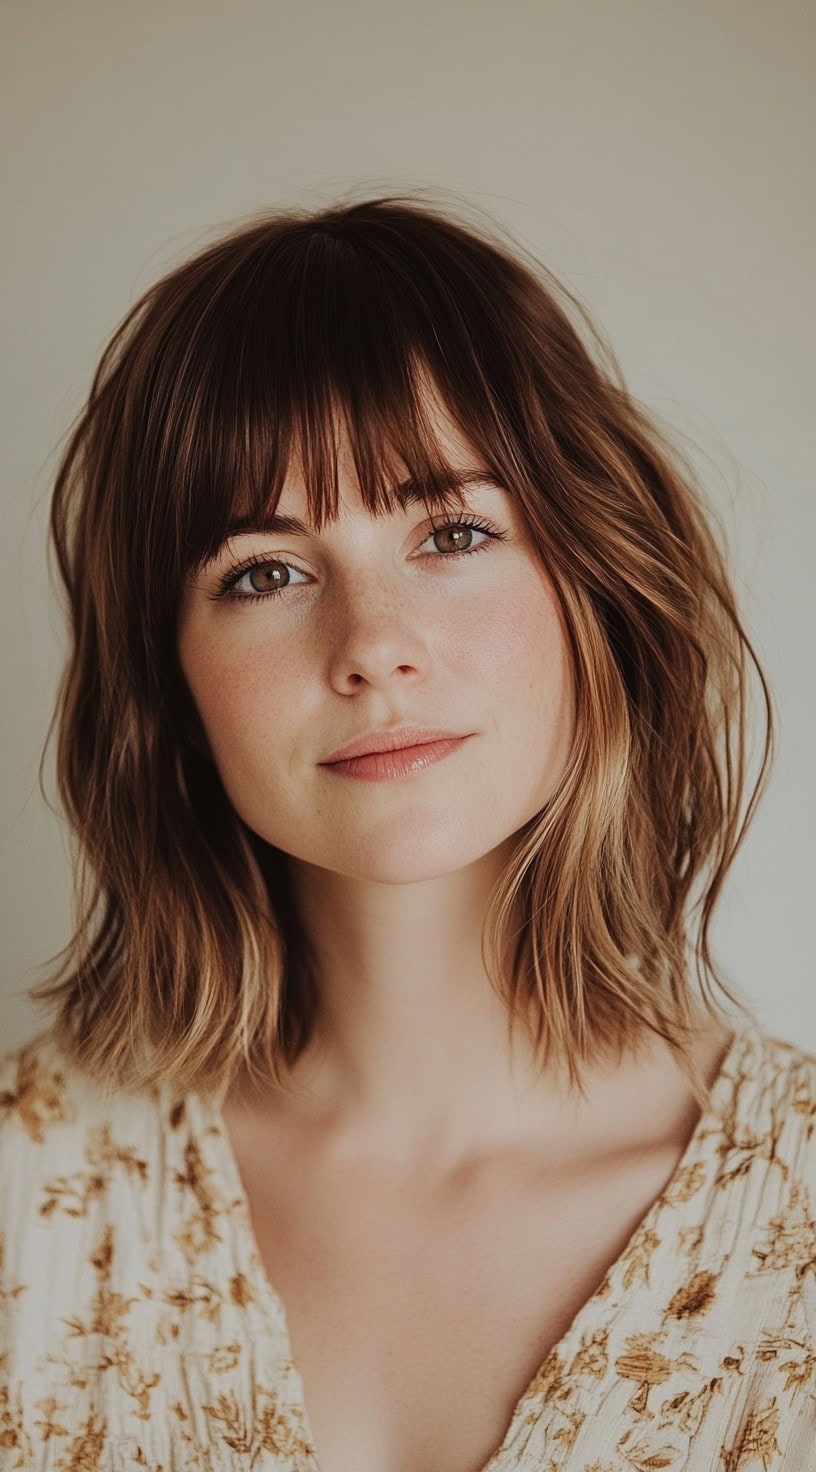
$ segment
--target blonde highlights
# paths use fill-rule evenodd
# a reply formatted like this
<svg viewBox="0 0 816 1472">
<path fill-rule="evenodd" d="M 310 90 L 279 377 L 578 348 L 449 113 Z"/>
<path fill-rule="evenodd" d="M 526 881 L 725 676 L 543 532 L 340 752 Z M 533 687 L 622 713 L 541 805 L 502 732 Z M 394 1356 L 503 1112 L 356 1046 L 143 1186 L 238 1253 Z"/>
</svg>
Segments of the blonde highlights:
<svg viewBox="0 0 816 1472">
<path fill-rule="evenodd" d="M 456 485 L 427 416 L 422 388 L 430 379 L 455 420 L 517 502 L 559 596 L 576 674 L 577 723 L 568 766 L 553 797 L 521 833 L 484 918 L 483 953 L 493 984 L 506 1003 L 509 1024 L 528 1027 L 543 1060 L 561 1059 L 580 1088 L 582 1065 L 657 1032 L 673 1047 L 702 1103 L 689 1052 L 702 1014 L 718 1016 L 714 986 L 741 1008 L 716 969 L 708 939 L 712 911 L 767 779 L 773 743 L 772 703 L 765 678 L 737 610 L 722 550 L 689 462 L 628 391 L 613 357 L 578 301 L 542 265 L 481 227 L 409 196 L 388 196 L 314 210 L 278 211 L 243 225 L 170 272 L 144 294 L 112 337 L 60 463 L 51 508 L 51 535 L 65 596 L 72 645 L 55 707 L 57 789 L 75 841 L 75 928 L 56 971 L 30 993 L 54 1011 L 53 1028 L 70 1058 L 107 1087 L 143 1088 L 163 1081 L 222 1096 L 239 1071 L 279 1084 L 310 1038 L 320 983 L 289 885 L 285 857 L 250 830 L 230 805 L 211 759 L 177 659 L 176 627 L 184 582 L 222 545 L 232 516 L 274 511 L 294 454 L 302 465 L 314 527 L 339 514 L 335 428 L 343 415 L 365 506 L 374 515 L 392 509 L 398 461 L 419 482 L 430 509 L 456 505 Z M 748 699 L 751 668 L 757 677 L 765 721 L 759 773 L 748 791 Z"/>
</svg>

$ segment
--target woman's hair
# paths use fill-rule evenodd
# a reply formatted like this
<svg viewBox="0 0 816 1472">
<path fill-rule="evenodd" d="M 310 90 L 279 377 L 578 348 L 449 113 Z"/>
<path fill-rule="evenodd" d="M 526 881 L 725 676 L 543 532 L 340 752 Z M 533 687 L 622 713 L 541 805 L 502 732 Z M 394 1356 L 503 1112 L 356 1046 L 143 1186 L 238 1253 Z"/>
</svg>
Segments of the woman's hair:
<svg viewBox="0 0 816 1472">
<path fill-rule="evenodd" d="M 485 914 L 482 959 L 511 1021 L 522 1020 L 542 1061 L 560 1059 L 583 1092 L 583 1065 L 657 1032 L 672 1046 L 701 1103 L 706 1089 L 691 1063 L 691 1046 L 701 1015 L 693 998 L 692 959 L 704 1009 L 716 1019 L 712 982 L 745 1011 L 717 973 L 707 938 L 712 911 L 767 778 L 775 731 L 768 685 L 739 617 L 725 563 L 689 463 L 627 390 L 614 356 L 576 298 L 520 246 L 411 192 L 257 217 L 199 252 L 143 293 L 107 346 L 58 469 L 49 528 L 67 598 L 71 645 L 46 743 L 58 719 L 57 784 L 75 846 L 75 934 L 55 958 L 61 966 L 30 995 L 53 1006 L 52 1026 L 68 1057 L 106 1087 L 146 1087 L 171 1077 L 180 1087 L 222 1094 L 240 1073 L 279 1084 L 309 1039 L 319 997 L 316 964 L 288 882 L 287 856 L 251 831 L 226 796 L 178 661 L 177 624 L 184 587 L 224 540 L 236 512 L 258 517 L 275 508 L 292 456 L 298 457 L 316 530 L 338 515 L 336 427 L 344 418 L 365 507 L 374 515 L 397 509 L 395 487 L 406 466 L 434 510 L 459 505 L 455 476 L 435 438 L 423 391 L 430 379 L 459 427 L 518 505 L 561 605 L 575 678 L 576 722 L 572 750 L 556 792 L 523 828 Z M 760 770 L 745 810 L 749 658 L 760 679 L 765 718 Z"/>
</svg>

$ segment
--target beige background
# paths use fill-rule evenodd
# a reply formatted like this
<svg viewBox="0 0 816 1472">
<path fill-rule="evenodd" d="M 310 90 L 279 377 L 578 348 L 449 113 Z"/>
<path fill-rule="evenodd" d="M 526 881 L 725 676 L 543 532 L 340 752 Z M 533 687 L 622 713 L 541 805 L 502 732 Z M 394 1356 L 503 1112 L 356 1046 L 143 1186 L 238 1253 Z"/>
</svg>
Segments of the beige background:
<svg viewBox="0 0 816 1472">
<path fill-rule="evenodd" d="M 433 188 L 486 210 L 562 277 L 590 308 L 615 348 L 634 392 L 689 437 L 731 541 L 736 583 L 749 630 L 772 680 L 782 727 L 774 778 L 732 874 L 714 932 L 717 958 L 771 1030 L 816 1051 L 816 996 L 814 992 L 814 589 L 814 133 L 816 12 L 809 0 L 501 0 L 412 4 L 356 0 L 6 0 L 2 7 L 2 124 L 6 247 L 2 265 L 4 389 L 0 504 L 4 552 L 2 588 L 2 1041 L 12 1046 L 43 1024 L 25 992 L 70 932 L 70 851 L 65 828 L 39 795 L 37 771 L 65 647 L 60 610 L 45 564 L 46 518 L 57 448 L 84 396 L 102 345 L 135 297 L 161 272 L 237 218 L 266 206 L 326 203 L 341 192 Z"/>
</svg>

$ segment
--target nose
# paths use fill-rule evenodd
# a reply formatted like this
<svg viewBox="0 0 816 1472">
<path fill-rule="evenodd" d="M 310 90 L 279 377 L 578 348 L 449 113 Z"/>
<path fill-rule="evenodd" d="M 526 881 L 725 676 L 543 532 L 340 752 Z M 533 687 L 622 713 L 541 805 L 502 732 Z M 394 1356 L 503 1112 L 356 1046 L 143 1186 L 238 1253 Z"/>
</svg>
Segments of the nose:
<svg viewBox="0 0 816 1472">
<path fill-rule="evenodd" d="M 381 687 L 391 682 L 395 676 L 418 679 L 428 672 L 429 662 L 428 644 L 416 620 L 412 618 L 403 601 L 402 607 L 391 591 L 379 598 L 369 590 L 357 604 L 348 599 L 335 627 L 335 641 L 330 663 L 332 680 L 337 688 L 358 687 L 361 682 Z"/>
</svg>

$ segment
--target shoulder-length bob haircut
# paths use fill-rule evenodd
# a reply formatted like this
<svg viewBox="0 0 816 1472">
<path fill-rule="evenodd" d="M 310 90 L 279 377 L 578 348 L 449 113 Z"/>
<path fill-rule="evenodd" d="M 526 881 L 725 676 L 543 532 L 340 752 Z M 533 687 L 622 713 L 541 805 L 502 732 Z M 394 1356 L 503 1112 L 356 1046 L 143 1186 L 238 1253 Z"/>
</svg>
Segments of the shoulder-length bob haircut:
<svg viewBox="0 0 816 1472">
<path fill-rule="evenodd" d="M 287 1088 L 286 1070 L 309 1040 L 320 992 L 314 959 L 287 880 L 286 856 L 249 829 L 230 804 L 206 745 L 177 654 L 177 621 L 186 580 L 223 545 L 236 512 L 259 518 L 275 509 L 292 455 L 298 455 L 315 530 L 337 516 L 336 416 L 343 415 L 364 504 L 373 516 L 399 509 L 394 489 L 406 466 L 432 513 L 460 506 L 455 476 L 435 436 L 422 393 L 428 374 L 455 422 L 520 508 L 562 608 L 577 692 L 574 743 L 557 791 L 525 827 L 485 911 L 481 955 L 512 1025 L 521 1018 L 541 1060 L 566 1064 L 571 1085 L 585 1092 L 583 1064 L 636 1048 L 649 1030 L 667 1040 L 702 1104 L 706 1087 L 691 1059 L 704 1012 L 721 1022 L 711 983 L 748 1013 L 717 974 L 707 937 L 712 910 L 767 778 L 774 737 L 773 698 L 737 611 L 723 553 L 687 458 L 633 399 L 610 349 L 577 299 L 504 231 L 410 192 L 256 216 L 186 261 L 147 290 L 112 336 L 61 458 L 49 527 L 65 591 L 71 644 L 46 742 L 58 721 L 57 784 L 75 849 L 73 938 L 45 965 L 61 964 L 29 994 L 53 1008 L 52 1027 L 69 1058 L 106 1087 L 144 1088 L 164 1081 L 222 1097 L 239 1075 Z M 760 679 L 765 714 L 760 771 L 746 804 L 749 658 Z"/>
</svg>

